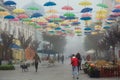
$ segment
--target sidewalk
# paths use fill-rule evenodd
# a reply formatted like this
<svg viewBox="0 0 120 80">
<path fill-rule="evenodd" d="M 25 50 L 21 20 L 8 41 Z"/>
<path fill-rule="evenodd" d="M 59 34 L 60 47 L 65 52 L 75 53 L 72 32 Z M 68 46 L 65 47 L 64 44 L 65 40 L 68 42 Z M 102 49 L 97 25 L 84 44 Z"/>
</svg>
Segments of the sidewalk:
<svg viewBox="0 0 120 80">
<path fill-rule="evenodd" d="M 11 70 L 5 71 L 0 71 L 0 80 L 73 80 L 71 73 L 71 66 L 68 61 L 64 64 L 59 63 L 55 62 L 57 63 L 53 66 L 48 66 L 48 64 L 46 63 L 41 63 L 39 66 L 38 72 L 35 72 L 34 66 L 32 66 L 30 67 L 28 72 L 22 72 L 22 71 L 19 66 L 20 65 L 16 65 L 16 70 L 9 71 Z M 80 73 L 79 80 L 120 80 L 120 78 L 95 78 L 97 79 L 93 78 L 89 78 L 89 76 L 82 71 Z"/>
</svg>

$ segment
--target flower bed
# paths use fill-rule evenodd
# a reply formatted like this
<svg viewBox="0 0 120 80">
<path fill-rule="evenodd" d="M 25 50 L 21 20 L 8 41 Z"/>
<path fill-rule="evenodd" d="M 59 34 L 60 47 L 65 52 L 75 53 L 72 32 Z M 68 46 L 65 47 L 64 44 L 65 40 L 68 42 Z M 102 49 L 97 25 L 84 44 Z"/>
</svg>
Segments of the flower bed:
<svg viewBox="0 0 120 80">
<path fill-rule="evenodd" d="M 0 70 L 15 70 L 15 67 L 12 65 L 0 65 Z"/>
</svg>

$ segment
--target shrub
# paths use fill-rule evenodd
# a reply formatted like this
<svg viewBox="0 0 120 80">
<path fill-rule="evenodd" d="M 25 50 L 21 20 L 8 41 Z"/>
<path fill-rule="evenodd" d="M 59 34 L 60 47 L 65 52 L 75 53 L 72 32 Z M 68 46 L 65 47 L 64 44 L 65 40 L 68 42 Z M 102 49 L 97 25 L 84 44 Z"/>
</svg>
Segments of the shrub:
<svg viewBox="0 0 120 80">
<path fill-rule="evenodd" d="M 12 65 L 0 65 L 0 70 L 15 70 L 15 67 Z"/>
</svg>

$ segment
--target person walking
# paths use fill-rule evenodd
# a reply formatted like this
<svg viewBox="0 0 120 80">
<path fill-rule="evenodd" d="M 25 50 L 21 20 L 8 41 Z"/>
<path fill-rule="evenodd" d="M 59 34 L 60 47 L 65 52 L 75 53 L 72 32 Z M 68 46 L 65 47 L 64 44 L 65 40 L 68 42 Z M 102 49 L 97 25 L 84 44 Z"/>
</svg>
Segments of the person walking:
<svg viewBox="0 0 120 80">
<path fill-rule="evenodd" d="M 79 79 L 78 74 L 78 60 L 74 54 L 73 54 L 71 58 L 72 71 L 73 78 Z"/>
<path fill-rule="evenodd" d="M 35 70 L 37 73 L 38 67 L 39 61 L 41 64 L 41 61 L 38 55 L 36 53 L 34 59 Z"/>
<path fill-rule="evenodd" d="M 61 61 L 63 65 L 64 63 L 64 55 L 62 53 L 61 57 Z"/>
<path fill-rule="evenodd" d="M 77 52 L 76 57 L 78 60 L 78 73 L 81 69 L 81 66 L 82 58 L 80 53 L 78 53 Z"/>
</svg>

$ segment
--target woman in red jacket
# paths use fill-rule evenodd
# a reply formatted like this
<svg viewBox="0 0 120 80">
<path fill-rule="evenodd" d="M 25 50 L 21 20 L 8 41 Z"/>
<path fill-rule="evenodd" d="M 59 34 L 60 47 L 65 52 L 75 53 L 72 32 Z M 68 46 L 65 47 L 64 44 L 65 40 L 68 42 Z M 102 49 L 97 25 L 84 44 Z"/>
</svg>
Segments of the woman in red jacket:
<svg viewBox="0 0 120 80">
<path fill-rule="evenodd" d="M 74 54 L 73 54 L 71 58 L 72 71 L 73 78 L 77 78 L 78 80 L 78 64 L 79 60 L 76 58 Z"/>
</svg>

